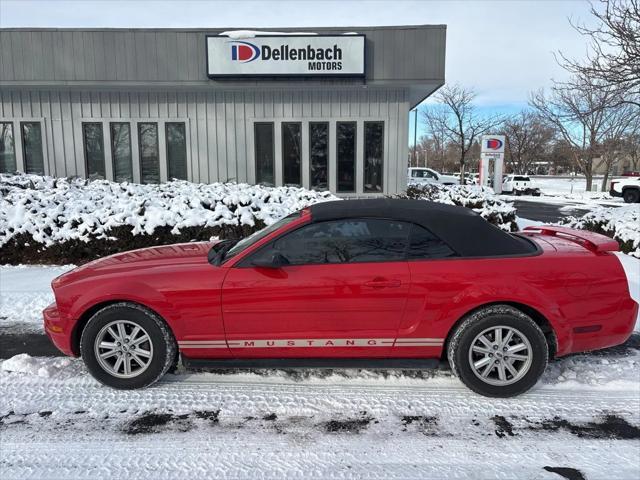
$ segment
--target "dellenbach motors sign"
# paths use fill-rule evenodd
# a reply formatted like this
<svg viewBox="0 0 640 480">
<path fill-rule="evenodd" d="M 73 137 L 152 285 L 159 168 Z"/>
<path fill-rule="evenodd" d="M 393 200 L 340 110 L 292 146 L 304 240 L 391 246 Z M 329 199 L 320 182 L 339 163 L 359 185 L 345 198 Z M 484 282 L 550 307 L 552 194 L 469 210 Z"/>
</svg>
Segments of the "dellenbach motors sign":
<svg viewBox="0 0 640 480">
<path fill-rule="evenodd" d="M 365 72 L 365 35 L 330 35 L 270 36 L 266 35 L 243 39 L 234 39 L 222 36 L 207 36 L 207 45 L 208 76 L 212 78 L 221 77 L 272 76 L 363 76 Z"/>
</svg>

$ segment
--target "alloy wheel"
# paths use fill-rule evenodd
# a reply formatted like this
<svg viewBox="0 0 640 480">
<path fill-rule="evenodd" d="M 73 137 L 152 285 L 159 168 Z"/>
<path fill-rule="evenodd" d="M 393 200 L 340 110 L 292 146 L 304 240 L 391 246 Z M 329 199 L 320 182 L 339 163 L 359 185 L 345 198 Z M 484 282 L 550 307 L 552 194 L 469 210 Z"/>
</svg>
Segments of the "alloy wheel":
<svg viewBox="0 0 640 480">
<path fill-rule="evenodd" d="M 473 339 L 469 352 L 469 362 L 472 370 L 479 379 L 488 384 L 498 386 L 504 386 L 512 384 L 521 379 L 529 370 L 532 364 L 533 356 L 531 344 L 525 335 L 515 328 L 506 326 L 495 326 L 484 330 Z"/>
<path fill-rule="evenodd" d="M 144 329 L 137 324 L 127 320 L 115 320 L 104 326 L 98 333 L 95 339 L 94 346 L 95 355 L 99 364 L 106 372 L 115 377 L 122 378 L 132 378 L 138 376 L 148 368 L 153 358 L 153 344 L 149 335 Z"/>
</svg>

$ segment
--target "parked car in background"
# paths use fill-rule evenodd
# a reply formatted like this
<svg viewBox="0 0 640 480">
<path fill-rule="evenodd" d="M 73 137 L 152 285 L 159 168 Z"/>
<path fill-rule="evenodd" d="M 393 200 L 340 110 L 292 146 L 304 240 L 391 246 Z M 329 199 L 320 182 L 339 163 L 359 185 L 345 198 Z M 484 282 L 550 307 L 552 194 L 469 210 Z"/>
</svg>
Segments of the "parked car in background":
<svg viewBox="0 0 640 480">
<path fill-rule="evenodd" d="M 424 167 L 410 167 L 408 173 L 408 184 L 433 184 L 452 185 L 459 184 L 459 180 L 456 176 L 442 174 L 432 169 Z"/>
<path fill-rule="evenodd" d="M 530 177 L 522 175 L 516 175 L 510 174 L 504 178 L 502 186 L 502 193 L 516 195 L 529 195 L 540 196 L 540 190 L 532 185 Z"/>
<path fill-rule="evenodd" d="M 88 263 L 53 280 L 55 302 L 44 310 L 45 331 L 56 346 L 67 355 L 82 357 L 90 373 L 102 383 L 118 389 L 142 388 L 157 382 L 180 359 L 189 368 L 351 367 L 408 369 L 437 367 L 441 358 L 447 358 L 455 374 L 471 389 L 486 396 L 507 397 L 525 392 L 537 382 L 550 359 L 576 352 L 595 350 L 624 343 L 633 332 L 638 306 L 629 293 L 625 271 L 614 252 L 619 249 L 617 241 L 596 233 L 546 225 L 514 234 L 496 228 L 471 209 L 418 200 L 370 199 L 318 203 L 286 217 L 244 239 L 170 245 L 125 252 Z"/>
<path fill-rule="evenodd" d="M 611 181 L 610 194 L 615 197 L 622 197 L 626 203 L 636 203 L 640 202 L 640 177 L 629 177 L 629 178 Z"/>
</svg>

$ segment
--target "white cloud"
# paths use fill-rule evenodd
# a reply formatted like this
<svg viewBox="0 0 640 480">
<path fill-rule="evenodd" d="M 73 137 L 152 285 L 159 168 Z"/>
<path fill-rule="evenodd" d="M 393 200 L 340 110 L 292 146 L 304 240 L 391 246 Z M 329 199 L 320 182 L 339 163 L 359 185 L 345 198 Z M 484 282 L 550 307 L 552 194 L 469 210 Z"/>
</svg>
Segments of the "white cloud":
<svg viewBox="0 0 640 480">
<path fill-rule="evenodd" d="M 590 23 L 589 4 L 585 1 L 550 0 L 546 1 L 387 1 L 229 1 L 120 1 L 90 0 L 78 1 L 0 0 L 0 27 L 140 27 L 271 28 L 294 27 L 426 24 L 447 24 L 447 82 L 457 82 L 476 88 L 479 103 L 486 105 L 525 104 L 530 91 L 550 84 L 550 77 L 560 78 L 565 74 L 554 60 L 553 53 L 560 50 L 572 57 L 583 57 L 586 41 L 569 26 L 569 18 Z"/>
</svg>

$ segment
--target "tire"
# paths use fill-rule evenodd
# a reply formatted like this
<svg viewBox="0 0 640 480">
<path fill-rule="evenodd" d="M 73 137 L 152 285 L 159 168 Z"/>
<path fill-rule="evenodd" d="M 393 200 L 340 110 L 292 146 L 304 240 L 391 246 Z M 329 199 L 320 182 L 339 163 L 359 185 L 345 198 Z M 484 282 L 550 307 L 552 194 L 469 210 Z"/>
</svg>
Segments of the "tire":
<svg viewBox="0 0 640 480">
<path fill-rule="evenodd" d="M 640 202 L 640 189 L 632 188 L 627 188 L 625 189 L 624 189 L 622 194 L 624 202 L 627 203 L 636 203 Z"/>
<path fill-rule="evenodd" d="M 525 392 L 534 386 L 546 368 L 549 352 L 547 341 L 539 326 L 528 316 L 516 308 L 506 305 L 495 305 L 478 310 L 467 317 L 457 328 L 450 339 L 447 351 L 448 360 L 453 371 L 467 387 L 479 394 L 490 397 L 512 397 Z M 499 327 L 505 340 L 508 333 L 513 332 L 507 348 L 521 348 L 513 352 L 505 351 L 500 347 L 496 351 L 494 345 L 487 346 L 479 337 L 496 340 L 495 331 Z M 518 374 L 513 374 L 504 366 L 507 361 Z M 489 362 L 481 367 L 474 369 L 472 363 Z M 491 367 L 486 379 L 481 378 L 482 374 Z M 491 353 L 475 353 L 479 348 Z M 528 358 L 526 360 L 514 360 L 515 356 Z M 505 376 L 504 382 L 500 376 L 500 368 Z M 521 349 L 522 344 L 527 348 Z"/>
<path fill-rule="evenodd" d="M 120 302 L 101 309 L 90 318 L 82 333 L 80 341 L 80 352 L 84 362 L 92 376 L 104 385 L 123 390 L 143 388 L 153 384 L 165 375 L 177 359 L 177 345 L 172 333 L 166 323 L 155 313 L 137 304 Z"/>
</svg>

